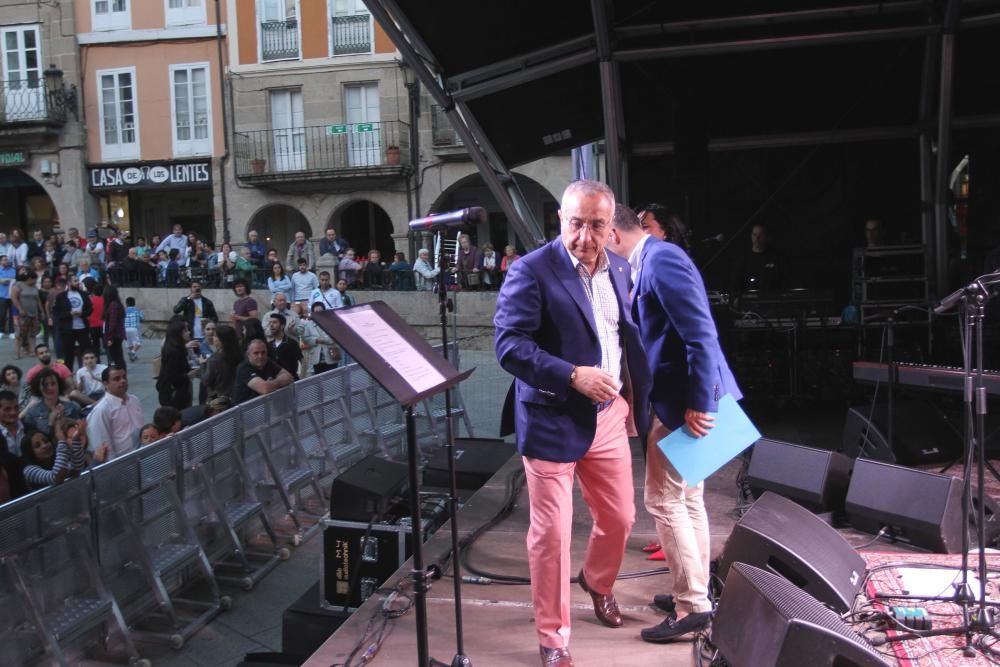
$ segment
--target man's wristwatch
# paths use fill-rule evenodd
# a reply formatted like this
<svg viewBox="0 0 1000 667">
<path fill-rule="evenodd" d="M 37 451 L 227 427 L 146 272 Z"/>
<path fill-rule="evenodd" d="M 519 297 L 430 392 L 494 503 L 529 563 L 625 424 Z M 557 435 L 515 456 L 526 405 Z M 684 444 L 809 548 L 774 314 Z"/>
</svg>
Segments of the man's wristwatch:
<svg viewBox="0 0 1000 667">
<path fill-rule="evenodd" d="M 570 374 L 569 379 L 569 386 L 572 386 L 576 379 L 577 375 L 577 366 L 574 366 Z"/>
</svg>

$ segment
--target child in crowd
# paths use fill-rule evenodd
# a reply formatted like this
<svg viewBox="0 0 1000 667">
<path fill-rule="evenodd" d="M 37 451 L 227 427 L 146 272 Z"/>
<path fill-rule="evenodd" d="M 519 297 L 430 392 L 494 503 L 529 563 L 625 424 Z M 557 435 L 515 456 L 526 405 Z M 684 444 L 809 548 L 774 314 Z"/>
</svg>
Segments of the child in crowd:
<svg viewBox="0 0 1000 667">
<path fill-rule="evenodd" d="M 134 297 L 126 297 L 126 304 L 125 319 L 126 339 L 129 351 L 129 359 L 133 362 L 137 360 L 139 350 L 142 346 L 141 323 L 144 319 L 144 311 L 136 307 L 136 302 Z"/>
<path fill-rule="evenodd" d="M 161 438 L 158 428 L 153 423 L 147 423 L 141 427 L 138 434 L 139 442 L 139 446 L 145 446 L 154 443 Z"/>
<path fill-rule="evenodd" d="M 55 449 L 48 435 L 42 432 L 35 432 L 24 437 L 21 442 L 21 453 L 25 464 L 23 475 L 29 489 L 34 490 L 61 483 L 68 477 L 76 475 L 86 467 L 86 442 L 85 421 L 65 418 L 57 421 L 54 429 L 57 442 Z"/>
</svg>

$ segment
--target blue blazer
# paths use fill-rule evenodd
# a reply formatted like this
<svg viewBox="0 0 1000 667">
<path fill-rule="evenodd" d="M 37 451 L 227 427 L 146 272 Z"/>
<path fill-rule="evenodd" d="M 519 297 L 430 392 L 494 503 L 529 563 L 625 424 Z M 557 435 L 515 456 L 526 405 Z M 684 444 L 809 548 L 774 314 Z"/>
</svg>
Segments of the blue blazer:
<svg viewBox="0 0 1000 667">
<path fill-rule="evenodd" d="M 652 379 L 650 402 L 654 412 L 664 425 L 673 430 L 683 425 L 685 410 L 689 408 L 705 412 L 717 412 L 720 398 L 729 393 L 738 401 L 742 395 L 721 349 L 701 275 L 687 254 L 676 245 L 649 238 L 642 249 L 632 310 L 634 319 L 639 325 Z"/>
<path fill-rule="evenodd" d="M 513 410 L 513 421 L 519 452 L 523 455 L 555 462 L 573 462 L 583 457 L 591 446 L 596 430 L 596 407 L 591 400 L 568 386 L 573 366 L 598 366 L 601 359 L 601 351 L 591 304 L 562 240 L 557 239 L 512 263 L 498 298 L 495 319 L 495 348 L 500 365 L 516 378 L 507 401 Z M 619 305 L 619 328 L 623 350 L 622 362 L 626 393 L 644 399 L 649 390 L 648 372 L 638 333 L 628 306 L 630 286 L 630 267 L 625 260 L 609 252 L 610 274 Z M 632 416 L 639 434 L 644 435 L 648 428 L 646 400 L 632 401 Z"/>
</svg>

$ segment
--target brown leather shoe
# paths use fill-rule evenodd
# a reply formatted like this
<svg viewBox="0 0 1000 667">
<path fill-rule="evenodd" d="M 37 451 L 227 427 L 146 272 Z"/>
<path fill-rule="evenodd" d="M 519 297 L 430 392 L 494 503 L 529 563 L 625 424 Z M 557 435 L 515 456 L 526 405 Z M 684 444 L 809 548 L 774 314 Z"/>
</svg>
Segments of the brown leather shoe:
<svg viewBox="0 0 1000 667">
<path fill-rule="evenodd" d="M 623 626 L 623 621 L 616 601 L 612 593 L 605 595 L 598 594 L 590 590 L 586 582 L 582 568 L 578 576 L 578 582 L 583 590 L 590 594 L 593 602 L 595 615 L 602 623 L 609 627 L 615 628 Z"/>
<path fill-rule="evenodd" d="M 543 667 L 574 667 L 574 662 L 567 648 L 551 648 L 540 646 L 539 648 Z"/>
</svg>

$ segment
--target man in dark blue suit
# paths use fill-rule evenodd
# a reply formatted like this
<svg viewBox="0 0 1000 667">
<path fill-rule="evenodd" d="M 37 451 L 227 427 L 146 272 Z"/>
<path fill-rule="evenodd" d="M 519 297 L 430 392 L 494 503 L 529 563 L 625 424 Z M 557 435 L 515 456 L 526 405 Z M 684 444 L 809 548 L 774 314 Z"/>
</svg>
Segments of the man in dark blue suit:
<svg viewBox="0 0 1000 667">
<path fill-rule="evenodd" d="M 617 207 L 609 247 L 628 259 L 634 278 L 633 317 L 639 328 L 652 376 L 651 406 L 653 413 L 647 440 L 645 506 L 656 522 L 658 535 L 673 579 L 673 595 L 656 595 L 653 604 L 668 612 L 665 622 L 641 632 L 643 640 L 657 643 L 691 639 L 710 625 L 712 606 L 708 592 L 710 548 L 710 536 L 703 498 L 703 483 L 689 487 L 656 444 L 671 431 L 684 426 L 697 437 L 705 436 L 712 427 L 721 397 L 731 393 L 738 401 L 742 396 L 721 349 L 702 279 L 688 255 L 679 246 L 654 239 L 643 232 L 638 217 L 625 206 Z"/>
<path fill-rule="evenodd" d="M 632 322 L 628 300 L 631 284 L 628 263 L 605 250 L 612 223 L 615 196 L 606 185 L 591 181 L 575 181 L 564 191 L 560 213 L 562 236 L 512 264 L 498 298 L 495 320 L 497 356 L 502 367 L 516 377 L 508 403 L 513 405 L 515 431 L 526 474 L 530 508 L 530 524 L 527 541 L 535 620 L 543 666 L 567 667 L 573 664 L 568 648 L 570 629 L 570 544 L 572 532 L 572 491 L 577 476 L 594 522 L 578 583 L 592 596 L 596 618 L 609 627 L 620 627 L 623 621 L 611 590 L 619 570 L 627 538 L 635 519 L 634 492 L 628 434 L 645 434 L 648 374 L 636 326 Z M 633 395 L 644 400 L 629 401 Z"/>
</svg>

